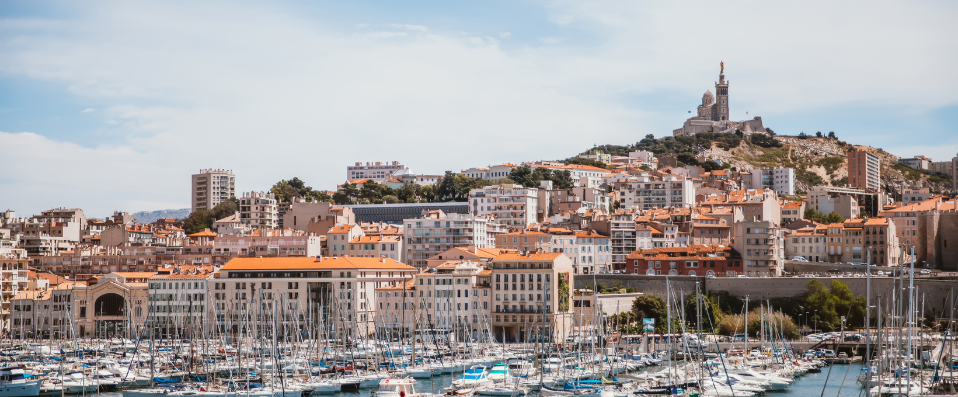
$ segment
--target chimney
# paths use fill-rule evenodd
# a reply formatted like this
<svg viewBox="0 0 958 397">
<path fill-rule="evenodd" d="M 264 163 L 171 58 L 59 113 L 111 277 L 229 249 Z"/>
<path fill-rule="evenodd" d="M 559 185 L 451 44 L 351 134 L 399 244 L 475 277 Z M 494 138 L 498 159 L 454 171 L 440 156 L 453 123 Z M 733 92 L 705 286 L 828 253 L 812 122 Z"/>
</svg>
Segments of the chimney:
<svg viewBox="0 0 958 397">
<path fill-rule="evenodd" d="M 316 256 L 315 261 L 316 262 L 322 262 L 323 258 L 322 256 Z"/>
</svg>

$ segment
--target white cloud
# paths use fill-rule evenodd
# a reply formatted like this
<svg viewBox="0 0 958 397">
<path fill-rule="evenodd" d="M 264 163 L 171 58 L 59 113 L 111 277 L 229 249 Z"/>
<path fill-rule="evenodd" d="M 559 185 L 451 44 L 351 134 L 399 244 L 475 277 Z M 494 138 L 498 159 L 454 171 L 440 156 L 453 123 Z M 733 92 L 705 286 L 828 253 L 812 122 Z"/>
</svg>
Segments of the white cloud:
<svg viewBox="0 0 958 397">
<path fill-rule="evenodd" d="M 236 172 L 239 190 L 263 190 L 279 179 L 298 176 L 316 188 L 331 188 L 345 178 L 345 166 L 354 162 L 398 160 L 425 174 L 502 162 L 566 157 L 597 143 L 631 143 L 648 133 L 664 136 L 684 120 L 686 107 L 666 116 L 621 99 L 633 96 L 686 97 L 691 108 L 715 79 L 719 60 L 724 60 L 733 91 L 733 111 L 768 117 L 853 102 L 900 106 L 917 112 L 954 103 L 956 52 L 943 50 L 958 33 L 948 19 L 953 3 L 929 5 L 888 1 L 867 5 L 820 3 L 732 3 L 717 9 L 710 4 L 549 3 L 550 20 L 562 30 L 520 43 L 507 32 L 498 34 L 518 49 L 503 49 L 495 38 L 458 31 L 441 32 L 427 23 L 359 24 L 338 32 L 328 23 L 256 4 L 124 3 L 90 5 L 75 20 L 1 20 L 0 29 L 8 40 L 0 43 L 0 73 L 60 83 L 76 96 L 108 104 L 96 112 L 121 133 L 109 146 L 91 145 L 79 136 L 74 143 L 53 141 L 33 134 L 5 134 L 0 139 L 15 139 L 23 150 L 44 153 L 45 168 L 19 167 L 14 182 L 0 181 L 0 187 L 20 190 L 66 170 L 44 194 L 27 192 L 8 204 L 31 212 L 55 205 L 83 205 L 99 215 L 117 209 L 132 210 L 189 207 L 189 175 L 204 167 L 229 168 Z M 116 186 L 134 194 L 118 194 Z M 76 174 L 83 168 L 99 171 Z"/>
<path fill-rule="evenodd" d="M 82 109 L 81 113 L 89 113 L 94 112 L 97 110 L 93 108 L 87 108 L 83 110 Z"/>
</svg>

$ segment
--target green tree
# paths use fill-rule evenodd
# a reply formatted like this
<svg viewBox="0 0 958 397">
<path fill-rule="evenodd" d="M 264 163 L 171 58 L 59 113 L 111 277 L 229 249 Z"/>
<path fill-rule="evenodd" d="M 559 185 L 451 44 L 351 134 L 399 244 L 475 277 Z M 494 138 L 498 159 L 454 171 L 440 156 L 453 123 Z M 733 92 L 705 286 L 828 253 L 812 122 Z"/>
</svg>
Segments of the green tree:
<svg viewBox="0 0 958 397">
<path fill-rule="evenodd" d="M 573 187 L 574 183 L 571 176 L 571 172 L 568 170 L 562 170 L 564 171 L 553 172 L 551 180 L 553 183 L 555 188 L 560 189 L 568 189 Z"/>
<path fill-rule="evenodd" d="M 845 219 L 838 214 L 833 211 L 828 214 L 823 216 L 821 222 L 827 224 L 838 223 L 842 223 Z"/>
<path fill-rule="evenodd" d="M 397 189 L 395 189 L 395 194 L 401 202 L 412 203 L 416 201 L 417 192 L 416 185 L 407 182 Z"/>
<path fill-rule="evenodd" d="M 382 201 L 383 203 L 388 204 L 395 204 L 403 202 L 396 196 L 394 195 L 385 195 L 387 196 L 383 196 Z"/>
<path fill-rule="evenodd" d="M 712 297 L 706 295 L 702 295 L 701 307 L 702 321 L 705 330 L 708 326 L 710 316 L 714 324 L 720 321 L 724 314 Z M 696 323 L 697 298 L 698 294 L 693 294 L 686 298 L 684 305 L 686 321 L 694 327 Z"/>
<path fill-rule="evenodd" d="M 663 299 L 652 295 L 641 295 L 634 300 L 632 306 L 632 312 L 637 320 L 638 322 L 645 318 L 650 318 L 654 319 L 656 326 L 664 326 L 667 318 L 666 303 Z"/>
<path fill-rule="evenodd" d="M 201 209 L 193 212 L 182 220 L 184 231 L 188 234 L 196 233 L 206 228 L 210 228 L 215 221 L 225 218 L 234 214 L 239 210 L 239 202 L 235 197 L 231 197 L 209 210 Z"/>
</svg>

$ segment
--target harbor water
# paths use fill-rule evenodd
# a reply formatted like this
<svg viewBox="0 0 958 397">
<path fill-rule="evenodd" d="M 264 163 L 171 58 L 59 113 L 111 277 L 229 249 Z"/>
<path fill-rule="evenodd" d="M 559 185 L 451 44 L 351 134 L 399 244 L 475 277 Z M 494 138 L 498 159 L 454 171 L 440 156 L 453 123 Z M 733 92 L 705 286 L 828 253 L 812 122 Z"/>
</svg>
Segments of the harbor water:
<svg viewBox="0 0 958 397">
<path fill-rule="evenodd" d="M 843 365 L 837 364 L 825 368 L 819 373 L 809 373 L 797 379 L 786 391 L 778 392 L 768 392 L 764 395 L 807 397 L 817 396 L 836 397 L 861 397 L 865 392 L 856 381 L 862 365 L 858 364 Z M 454 376 L 446 375 L 436 376 L 426 379 L 417 379 L 417 390 L 421 392 L 439 394 L 444 392 L 443 388 L 450 386 L 452 380 L 458 378 L 462 374 L 455 374 Z M 351 397 L 371 397 L 374 389 L 363 389 L 358 391 L 350 391 L 328 394 L 328 396 Z M 122 397 L 122 393 L 114 392 L 89 393 L 86 397 Z M 530 392 L 527 396 L 538 397 L 538 392 Z"/>
</svg>

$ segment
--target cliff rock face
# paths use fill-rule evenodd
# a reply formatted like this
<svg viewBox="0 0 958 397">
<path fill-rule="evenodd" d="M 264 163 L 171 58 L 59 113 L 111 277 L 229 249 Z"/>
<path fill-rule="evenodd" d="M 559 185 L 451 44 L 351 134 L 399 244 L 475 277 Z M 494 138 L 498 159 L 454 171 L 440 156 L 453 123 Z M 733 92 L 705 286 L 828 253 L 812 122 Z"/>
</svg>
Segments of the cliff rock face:
<svg viewBox="0 0 958 397">
<path fill-rule="evenodd" d="M 698 153 L 713 159 L 729 163 L 738 170 L 746 170 L 758 167 L 788 167 L 796 169 L 796 191 L 803 192 L 819 182 L 814 177 L 821 178 L 821 183 L 836 186 L 843 186 L 847 179 L 847 152 L 853 148 L 866 151 L 878 157 L 881 164 L 881 177 L 883 190 L 897 192 L 906 187 L 929 187 L 932 192 L 947 192 L 950 188 L 950 182 L 928 181 L 929 175 L 917 172 L 903 172 L 892 167 L 898 164 L 899 158 L 879 148 L 861 145 L 853 145 L 834 139 L 811 137 L 803 139 L 793 136 L 776 136 L 775 139 L 783 145 L 779 148 L 763 148 L 744 141 L 737 147 L 725 150 L 714 145 L 710 148 L 704 148 Z"/>
</svg>

